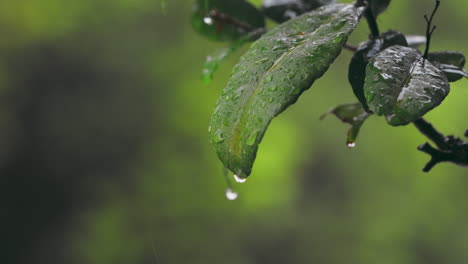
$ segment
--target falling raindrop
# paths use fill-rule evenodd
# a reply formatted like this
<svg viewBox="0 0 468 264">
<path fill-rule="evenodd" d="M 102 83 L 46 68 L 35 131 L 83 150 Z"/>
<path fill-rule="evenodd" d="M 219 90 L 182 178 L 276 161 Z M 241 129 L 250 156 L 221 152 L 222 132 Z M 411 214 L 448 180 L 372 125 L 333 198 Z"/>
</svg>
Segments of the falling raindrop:
<svg viewBox="0 0 468 264">
<path fill-rule="evenodd" d="M 212 25 L 213 23 L 213 19 L 210 17 L 204 17 L 203 19 L 204 23 L 208 25 Z"/>
<path fill-rule="evenodd" d="M 238 183 L 242 183 L 246 182 L 247 179 L 245 178 L 243 178 L 235 174 L 233 176 L 236 182 Z"/>
<path fill-rule="evenodd" d="M 347 145 L 348 148 L 354 148 L 356 145 L 356 143 L 354 142 L 348 142 Z"/>
<path fill-rule="evenodd" d="M 238 193 L 233 191 L 231 188 L 227 188 L 226 191 L 226 193 L 225 194 L 227 199 L 230 200 L 236 200 L 238 197 Z"/>
</svg>

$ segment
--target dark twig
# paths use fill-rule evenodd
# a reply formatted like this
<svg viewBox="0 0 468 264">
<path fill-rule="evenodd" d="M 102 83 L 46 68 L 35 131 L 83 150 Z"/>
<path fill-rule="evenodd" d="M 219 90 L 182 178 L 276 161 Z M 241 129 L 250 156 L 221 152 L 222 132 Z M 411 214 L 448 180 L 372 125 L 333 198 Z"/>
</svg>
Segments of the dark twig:
<svg viewBox="0 0 468 264">
<path fill-rule="evenodd" d="M 431 159 L 426 165 L 423 170 L 424 172 L 428 172 L 437 164 L 441 162 L 451 162 L 461 166 L 468 166 L 468 144 L 460 139 L 453 136 L 445 136 L 434 128 L 432 124 L 421 118 L 412 123 L 418 128 L 418 130 L 435 143 L 438 149 L 434 148 L 428 142 L 418 147 L 418 151 L 419 150 L 430 155 Z M 468 136 L 468 130 L 465 134 L 465 136 Z"/>
<path fill-rule="evenodd" d="M 371 32 L 371 36 L 375 39 L 380 38 L 380 33 L 376 19 L 376 18 L 372 10 L 372 7 L 371 9 L 369 5 L 364 12 L 364 14 L 368 23 L 369 28 Z"/>
<path fill-rule="evenodd" d="M 446 137 L 441 133 L 435 129 L 433 125 L 422 118 L 420 118 L 413 122 L 413 123 L 419 131 L 427 137 L 433 142 L 437 145 L 437 147 L 444 150 L 448 149 L 448 146 L 446 141 Z"/>
<path fill-rule="evenodd" d="M 356 52 L 358 49 L 359 48 L 355 46 L 350 44 L 346 43 L 343 47 L 348 50 L 352 52 Z"/>
<path fill-rule="evenodd" d="M 428 14 L 424 15 L 424 18 L 427 24 L 426 31 L 426 37 L 427 41 L 426 42 L 426 46 L 423 58 L 424 57 L 426 60 L 429 52 L 431 40 L 431 38 L 436 28 L 435 24 L 434 26 L 432 25 L 433 19 L 436 13 L 440 6 L 440 0 L 436 0 L 435 8 L 434 9 L 429 19 L 427 15 Z"/>
</svg>

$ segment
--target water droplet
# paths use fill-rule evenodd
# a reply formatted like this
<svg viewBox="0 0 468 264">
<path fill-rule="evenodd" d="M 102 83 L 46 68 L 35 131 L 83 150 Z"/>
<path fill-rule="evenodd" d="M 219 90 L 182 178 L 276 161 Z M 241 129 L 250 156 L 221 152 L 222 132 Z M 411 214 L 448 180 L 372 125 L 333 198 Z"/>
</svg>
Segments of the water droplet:
<svg viewBox="0 0 468 264">
<path fill-rule="evenodd" d="M 222 131 L 219 129 L 218 129 L 215 134 L 214 137 L 213 142 L 214 140 L 214 143 L 218 144 L 224 142 L 224 139 Z"/>
<path fill-rule="evenodd" d="M 354 142 L 348 142 L 347 145 L 348 148 L 354 148 L 356 145 L 356 143 Z"/>
<path fill-rule="evenodd" d="M 265 82 L 265 84 L 272 81 L 272 75 L 268 75 L 268 77 L 267 75 L 263 81 L 264 84 Z"/>
<path fill-rule="evenodd" d="M 248 138 L 246 142 L 247 145 L 250 146 L 254 145 L 256 141 L 257 137 L 259 133 L 257 130 L 256 132 L 252 133 Z"/>
<path fill-rule="evenodd" d="M 236 200 L 238 197 L 238 193 L 234 192 L 231 188 L 227 188 L 226 191 L 226 193 L 225 194 L 227 199 L 230 200 Z"/>
<path fill-rule="evenodd" d="M 233 176 L 236 182 L 238 183 L 242 183 L 246 182 L 247 178 L 243 178 L 235 174 Z"/>
<path fill-rule="evenodd" d="M 277 86 L 272 86 L 267 89 L 271 91 L 276 91 L 278 89 Z"/>
<path fill-rule="evenodd" d="M 263 58 L 255 62 L 255 64 L 261 64 L 266 62 L 269 61 L 269 58 Z"/>
<path fill-rule="evenodd" d="M 213 19 L 210 17 L 204 17 L 203 20 L 205 24 L 209 25 L 213 25 Z"/>
</svg>

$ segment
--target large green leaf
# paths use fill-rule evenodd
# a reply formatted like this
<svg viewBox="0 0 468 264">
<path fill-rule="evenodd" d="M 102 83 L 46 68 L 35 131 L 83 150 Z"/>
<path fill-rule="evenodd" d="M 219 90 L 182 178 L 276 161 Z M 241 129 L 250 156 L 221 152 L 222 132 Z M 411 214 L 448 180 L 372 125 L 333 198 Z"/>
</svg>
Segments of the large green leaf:
<svg viewBox="0 0 468 264">
<path fill-rule="evenodd" d="M 453 82 L 457 81 L 463 77 L 468 78 L 468 74 L 464 70 L 464 68 L 466 61 L 464 54 L 460 52 L 454 51 L 443 51 L 439 52 L 429 52 L 427 59 L 446 74 L 449 81 Z"/>
<path fill-rule="evenodd" d="M 400 125 L 404 125 L 414 121 L 441 103 L 449 91 L 449 84 L 447 78 L 444 73 L 428 61 L 424 59 L 416 49 L 402 46 L 393 46 L 384 50 L 371 59 L 367 66 L 364 90 L 367 103 L 370 109 L 379 115 L 385 115 L 388 123 L 395 126 Z"/>
<path fill-rule="evenodd" d="M 300 95 L 312 85 L 314 81 L 322 76 L 340 52 L 352 30 L 357 26 L 360 14 L 362 9 L 350 4 L 334 4 L 325 6 L 280 25 L 257 40 L 241 58 L 239 63 L 234 67 L 232 75 L 219 100 L 211 119 L 209 131 L 212 143 L 220 159 L 228 169 L 241 177 L 246 177 L 250 174 L 259 144 L 262 139 L 266 129 L 272 119 L 296 101 Z"/>
<path fill-rule="evenodd" d="M 324 5 L 331 4 L 336 2 L 336 0 L 263 0 L 262 10 L 265 15 L 275 21 L 281 23 L 322 6 Z"/>
<path fill-rule="evenodd" d="M 262 13 L 252 5 L 244 0 L 195 0 L 194 9 L 192 16 L 192 23 L 194 30 L 210 39 L 220 41 L 233 41 L 238 39 L 259 28 L 265 27 L 265 19 Z"/>
</svg>

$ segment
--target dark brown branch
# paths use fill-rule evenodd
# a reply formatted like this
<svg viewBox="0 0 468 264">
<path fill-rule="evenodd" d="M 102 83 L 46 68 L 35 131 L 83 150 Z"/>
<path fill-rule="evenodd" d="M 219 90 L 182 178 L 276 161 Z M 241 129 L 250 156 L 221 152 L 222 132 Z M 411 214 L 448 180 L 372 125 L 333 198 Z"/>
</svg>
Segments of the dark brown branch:
<svg viewBox="0 0 468 264">
<path fill-rule="evenodd" d="M 352 52 L 356 52 L 358 49 L 359 48 L 355 46 L 347 43 L 345 44 L 344 44 L 343 48 L 348 50 Z"/>
<path fill-rule="evenodd" d="M 431 40 L 433 34 L 436 28 L 435 24 L 434 26 L 432 25 L 433 21 L 433 19 L 436 13 L 440 6 L 440 0 L 436 0 L 435 8 L 434 9 L 429 19 L 427 15 L 428 14 L 424 15 L 424 18 L 427 24 L 426 31 L 426 37 L 427 41 L 426 42 L 426 46 L 423 58 L 424 57 L 426 60 L 429 52 Z"/>
<path fill-rule="evenodd" d="M 369 28 L 370 29 L 372 38 L 377 39 L 375 38 L 380 38 L 380 33 L 376 19 L 376 17 L 372 10 L 372 9 L 368 3 L 368 6 L 364 12 L 364 15 L 367 21 Z"/>
<path fill-rule="evenodd" d="M 421 118 L 412 123 L 417 127 L 419 131 L 435 143 L 438 149 L 434 148 L 428 142 L 418 147 L 418 151 L 419 150 L 430 155 L 431 159 L 426 165 L 423 170 L 424 172 L 428 172 L 436 165 L 441 162 L 451 162 L 461 166 L 468 166 L 468 144 L 460 139 L 453 136 L 445 136 L 434 128 L 432 124 Z M 468 136 L 468 131 L 465 132 L 465 136 Z"/>
</svg>

